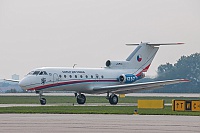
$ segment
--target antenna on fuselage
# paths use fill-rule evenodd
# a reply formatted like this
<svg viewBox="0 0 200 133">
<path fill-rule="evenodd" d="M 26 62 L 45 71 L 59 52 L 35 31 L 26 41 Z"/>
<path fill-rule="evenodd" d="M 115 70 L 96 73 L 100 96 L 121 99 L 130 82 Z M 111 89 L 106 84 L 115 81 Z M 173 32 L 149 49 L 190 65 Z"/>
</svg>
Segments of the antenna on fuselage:
<svg viewBox="0 0 200 133">
<path fill-rule="evenodd" d="M 77 64 L 74 64 L 73 67 L 74 68 Z"/>
</svg>

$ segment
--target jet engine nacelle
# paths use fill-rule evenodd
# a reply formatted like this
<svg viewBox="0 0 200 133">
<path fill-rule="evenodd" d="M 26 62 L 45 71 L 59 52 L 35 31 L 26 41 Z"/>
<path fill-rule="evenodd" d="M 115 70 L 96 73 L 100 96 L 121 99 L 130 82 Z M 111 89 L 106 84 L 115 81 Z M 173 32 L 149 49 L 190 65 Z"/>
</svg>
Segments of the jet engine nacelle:
<svg viewBox="0 0 200 133">
<path fill-rule="evenodd" d="M 130 67 L 130 65 L 132 69 L 132 66 L 129 61 L 113 61 L 107 60 L 106 63 L 106 67 L 110 68 L 119 69 L 125 69 Z"/>
<path fill-rule="evenodd" d="M 123 74 L 119 76 L 119 82 L 127 84 L 135 82 L 137 79 L 138 81 L 138 77 L 136 75 L 130 74 Z"/>
</svg>

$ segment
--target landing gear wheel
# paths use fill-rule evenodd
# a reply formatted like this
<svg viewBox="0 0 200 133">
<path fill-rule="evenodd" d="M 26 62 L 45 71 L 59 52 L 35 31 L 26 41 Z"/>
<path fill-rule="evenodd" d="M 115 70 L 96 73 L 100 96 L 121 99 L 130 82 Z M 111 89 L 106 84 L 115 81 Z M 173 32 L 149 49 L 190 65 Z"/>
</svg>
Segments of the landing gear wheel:
<svg viewBox="0 0 200 133">
<path fill-rule="evenodd" d="M 46 99 L 45 98 L 41 98 L 40 101 L 41 105 L 45 105 L 46 103 Z"/>
<path fill-rule="evenodd" d="M 112 105 L 116 105 L 118 102 L 118 96 L 114 94 L 115 95 L 110 95 L 109 100 L 110 104 Z"/>
<path fill-rule="evenodd" d="M 84 104 L 86 102 L 86 98 L 84 94 L 81 94 L 77 96 L 77 103 L 80 104 Z"/>
</svg>

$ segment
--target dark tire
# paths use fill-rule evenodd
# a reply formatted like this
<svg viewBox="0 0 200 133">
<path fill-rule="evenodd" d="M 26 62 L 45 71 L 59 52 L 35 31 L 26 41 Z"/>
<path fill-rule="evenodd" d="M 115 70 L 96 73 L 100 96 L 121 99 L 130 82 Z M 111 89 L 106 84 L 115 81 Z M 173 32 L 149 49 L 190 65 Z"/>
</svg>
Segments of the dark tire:
<svg viewBox="0 0 200 133">
<path fill-rule="evenodd" d="M 77 103 L 80 104 L 84 104 L 86 102 L 86 98 L 84 94 L 80 94 L 82 95 L 78 95 L 77 98 Z"/>
<path fill-rule="evenodd" d="M 116 105 L 118 102 L 118 96 L 116 95 L 112 95 L 109 97 L 109 101 L 111 105 Z"/>
<path fill-rule="evenodd" d="M 45 105 L 46 103 L 46 99 L 45 98 L 41 98 L 40 101 L 41 105 Z"/>
</svg>

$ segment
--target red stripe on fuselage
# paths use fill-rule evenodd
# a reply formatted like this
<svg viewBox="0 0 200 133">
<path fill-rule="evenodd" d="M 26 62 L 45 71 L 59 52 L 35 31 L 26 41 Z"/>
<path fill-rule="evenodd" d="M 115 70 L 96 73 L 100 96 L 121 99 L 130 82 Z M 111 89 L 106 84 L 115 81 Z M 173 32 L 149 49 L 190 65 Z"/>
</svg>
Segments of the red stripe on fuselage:
<svg viewBox="0 0 200 133">
<path fill-rule="evenodd" d="M 68 85 L 80 83 L 84 83 L 99 82 L 118 82 L 118 80 L 78 80 L 74 81 L 70 81 L 57 83 L 44 85 L 32 88 L 26 90 L 31 90 L 29 91 L 33 90 L 31 91 L 36 90 L 40 90 L 49 88 L 54 87 L 63 86 L 64 85 Z"/>
</svg>

